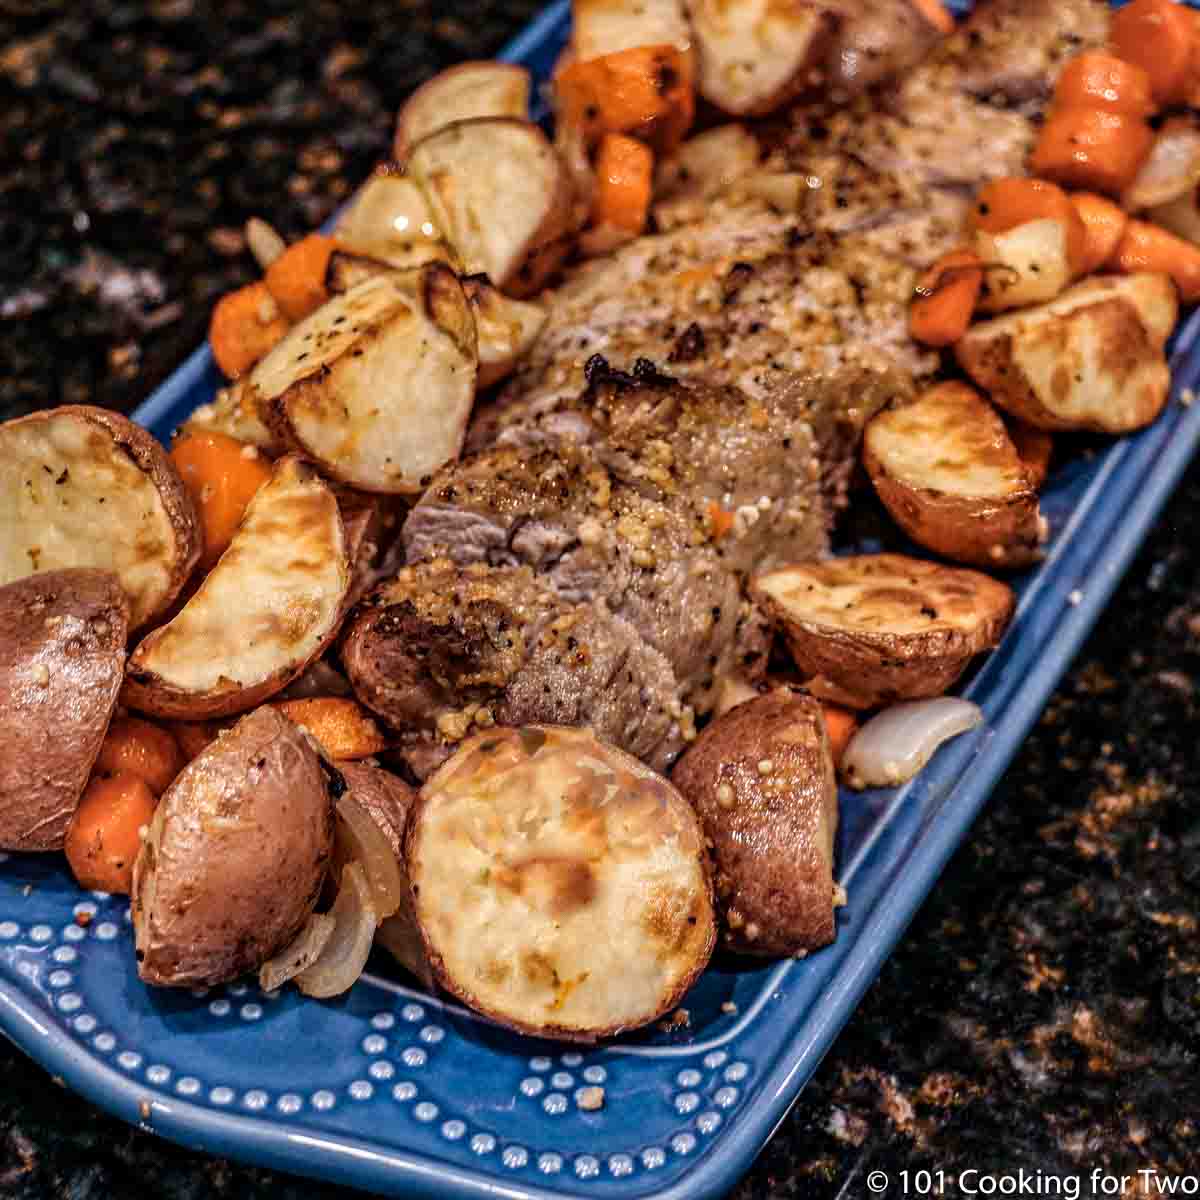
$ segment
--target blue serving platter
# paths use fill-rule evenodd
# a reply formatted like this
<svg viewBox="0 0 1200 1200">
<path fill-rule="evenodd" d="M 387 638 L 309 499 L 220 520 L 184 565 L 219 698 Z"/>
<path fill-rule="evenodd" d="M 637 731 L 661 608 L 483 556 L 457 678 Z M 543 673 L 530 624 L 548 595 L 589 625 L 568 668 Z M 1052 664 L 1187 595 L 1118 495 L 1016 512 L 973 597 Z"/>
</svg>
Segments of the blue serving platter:
<svg viewBox="0 0 1200 1200">
<path fill-rule="evenodd" d="M 53 1075 L 121 1118 L 192 1147 L 388 1194 L 458 1200 L 559 1196 L 718 1197 L 734 1184 L 786 1114 L 965 834 L 1105 604 L 1200 441 L 1200 407 L 1179 403 L 1185 389 L 1200 389 L 1200 313 L 1192 313 L 1173 339 L 1174 399 L 1154 426 L 1069 463 L 1050 479 L 1042 503 L 1053 533 L 1046 561 L 1019 581 L 1019 610 L 1007 636 L 964 689 L 984 710 L 987 724 L 945 746 L 922 775 L 903 789 L 842 795 L 837 872 L 848 894 L 835 944 L 808 958 L 758 966 L 716 962 L 684 1000 L 690 1023 L 674 1033 L 656 1029 L 592 1050 L 508 1034 L 458 1006 L 408 987 L 403 973 L 380 958 L 348 995 L 332 1003 L 302 999 L 293 991 L 263 995 L 253 984 L 179 993 L 149 990 L 136 979 L 127 902 L 120 898 L 79 892 L 59 856 L 4 856 L 0 883 L 0 1029 Z M 138 410 L 135 417 L 164 439 L 221 381 L 203 348 Z M 544 78 L 566 37 L 570 15 L 565 1 L 547 10 L 504 54 Z M 602 1109 L 582 1108 L 579 1091 L 594 1085 L 605 1089 Z"/>
</svg>

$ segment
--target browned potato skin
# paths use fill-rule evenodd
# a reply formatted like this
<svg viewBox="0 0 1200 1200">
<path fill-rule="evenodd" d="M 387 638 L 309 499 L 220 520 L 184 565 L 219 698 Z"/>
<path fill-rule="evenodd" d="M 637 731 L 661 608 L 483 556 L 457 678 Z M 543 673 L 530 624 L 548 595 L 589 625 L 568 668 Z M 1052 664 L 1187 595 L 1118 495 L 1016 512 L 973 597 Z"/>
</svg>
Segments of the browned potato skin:
<svg viewBox="0 0 1200 1200">
<path fill-rule="evenodd" d="M 793 955 L 822 947 L 835 939 L 832 848 L 838 818 L 835 768 L 820 705 L 808 694 L 780 688 L 740 704 L 707 726 L 675 766 L 671 778 L 700 814 L 714 861 L 716 901 L 724 921 L 722 945 L 742 953 L 773 956 Z"/>
<path fill-rule="evenodd" d="M 1039 491 L 1048 476 L 1054 445 L 1053 434 L 1037 428 L 1015 418 L 1007 417 L 1005 421 L 1009 436 L 1030 475 L 1032 486 Z"/>
<path fill-rule="evenodd" d="M 327 868 L 333 841 L 333 806 L 321 761 L 302 731 L 273 709 L 267 706 L 249 714 L 207 747 L 181 773 L 163 795 L 134 868 L 132 908 L 139 976 L 145 982 L 162 986 L 207 986 L 230 980 L 256 968 L 290 942 L 315 908 Z"/>
<path fill-rule="evenodd" d="M 927 698 L 944 695 L 977 653 L 997 644 L 1015 609 L 1015 596 L 1005 584 L 967 568 L 951 568 L 906 559 L 920 570 L 952 572 L 979 596 L 986 615 L 971 635 L 960 629 L 931 627 L 928 631 L 898 636 L 886 631 L 876 632 L 850 631 L 816 623 L 795 621 L 763 590 L 752 583 L 752 592 L 783 630 L 792 657 L 812 694 L 855 709 L 869 709 L 904 699 Z M 921 591 L 911 591 L 912 607 L 919 609 L 924 601 Z M 897 560 L 903 556 L 861 556 Z"/>
<path fill-rule="evenodd" d="M 129 606 L 114 572 L 81 568 L 40 573 L 0 588 L 0 697 L 0 748 L 0 849 L 38 852 L 62 847 L 68 826 L 102 744 L 115 706 L 123 675 Z"/>
</svg>

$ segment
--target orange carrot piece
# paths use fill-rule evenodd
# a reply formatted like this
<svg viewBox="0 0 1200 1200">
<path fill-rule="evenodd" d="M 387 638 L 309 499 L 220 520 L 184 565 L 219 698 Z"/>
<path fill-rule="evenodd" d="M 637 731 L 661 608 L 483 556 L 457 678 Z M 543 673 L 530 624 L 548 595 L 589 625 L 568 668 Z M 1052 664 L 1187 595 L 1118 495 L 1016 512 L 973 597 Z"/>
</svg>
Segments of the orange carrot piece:
<svg viewBox="0 0 1200 1200">
<path fill-rule="evenodd" d="M 373 716 L 356 701 L 347 697 L 317 697 L 276 702 L 275 706 L 290 720 L 306 729 L 332 760 L 352 761 L 380 753 L 387 748 L 388 742 Z"/>
<path fill-rule="evenodd" d="M 170 723 L 171 730 L 187 762 L 195 758 L 212 742 L 216 739 L 221 730 L 234 723 L 236 717 L 228 720 L 174 721 Z"/>
<path fill-rule="evenodd" d="M 280 312 L 278 305 L 264 282 L 258 281 L 226 294 L 219 300 L 212 313 L 209 330 L 209 342 L 218 366 L 228 378 L 238 378 L 268 353 L 287 331 L 289 324 Z"/>
<path fill-rule="evenodd" d="M 325 285 L 325 277 L 330 256 L 337 244 L 334 238 L 314 232 L 289 246 L 266 270 L 265 283 L 286 318 L 294 322 L 303 319 L 329 298 Z"/>
<path fill-rule="evenodd" d="M 1192 303 L 1200 299 L 1200 248 L 1153 224 L 1130 219 L 1111 262 L 1123 273 L 1153 272 L 1167 274 L 1175 281 L 1183 303 Z"/>
<path fill-rule="evenodd" d="M 1169 0 L 1135 0 L 1114 13 L 1110 33 L 1111 44 L 1119 57 L 1144 69 L 1148 74 L 1156 103 L 1164 106 L 1185 102 L 1195 82 L 1197 47 L 1196 23 L 1187 5 Z"/>
<path fill-rule="evenodd" d="M 1047 119 L 1031 159 L 1032 171 L 1063 185 L 1115 195 L 1121 193 L 1132 181 L 1153 146 L 1154 133 L 1143 119 L 1096 109 L 1065 108 L 1054 110 Z"/>
<path fill-rule="evenodd" d="M 1096 271 L 1111 259 L 1121 239 L 1129 219 L 1128 214 L 1115 203 L 1094 193 L 1078 192 L 1071 195 L 1071 200 L 1083 222 L 1086 234 L 1083 262 L 1079 268 L 1082 275 Z"/>
<path fill-rule="evenodd" d="M 653 152 L 642 142 L 623 134 L 606 134 L 600 143 L 595 166 L 595 182 L 592 200 L 592 221 L 597 226 L 607 226 L 635 234 L 641 233 L 645 226 L 650 207 L 654 162 Z"/>
<path fill-rule="evenodd" d="M 691 126 L 695 109 L 691 62 L 686 53 L 668 44 L 630 48 L 584 62 L 571 62 L 563 68 L 554 81 L 559 120 L 581 133 L 588 147 L 595 146 L 606 132 L 634 135 L 663 154 L 675 148 Z"/>
<path fill-rule="evenodd" d="M 910 0 L 922 17 L 939 32 L 945 35 L 955 32 L 956 24 L 953 14 L 938 0 Z"/>
<path fill-rule="evenodd" d="M 128 772 L 143 780 L 156 797 L 167 788 L 184 765 L 184 759 L 176 739 L 167 729 L 140 718 L 116 717 L 110 724 L 94 768 L 96 775 L 107 775 Z"/>
<path fill-rule="evenodd" d="M 983 270 L 979 257 L 972 250 L 960 249 L 944 255 L 920 279 L 909 312 L 909 331 L 914 340 L 930 346 L 940 347 L 950 345 L 959 340 L 967 331 L 983 282 Z"/>
<path fill-rule="evenodd" d="M 822 700 L 821 706 L 827 733 L 831 746 L 835 766 L 839 766 L 847 746 L 859 726 L 858 714 L 853 711 Z"/>
<path fill-rule="evenodd" d="M 78 882 L 86 889 L 125 894 L 131 892 L 133 867 L 141 845 L 140 831 L 153 817 L 156 801 L 145 781 L 130 772 L 119 772 L 113 775 L 93 778 L 85 790 L 67 831 L 64 848 L 68 862 Z"/>
<path fill-rule="evenodd" d="M 1055 93 L 1055 105 L 1064 108 L 1090 108 L 1121 113 L 1135 117 L 1147 118 L 1154 112 L 1155 106 L 1150 77 L 1144 68 L 1108 52 L 1096 50 L 1083 53 L 1070 60 L 1060 76 Z"/>
<path fill-rule="evenodd" d="M 721 507 L 714 501 L 710 501 L 707 510 L 711 532 L 712 541 L 719 541 L 731 530 L 734 523 L 734 515 Z"/>
<path fill-rule="evenodd" d="M 973 227 L 988 233 L 998 234 L 1035 220 L 1054 219 L 1061 221 L 1066 228 L 1068 257 L 1073 267 L 1078 271 L 1085 255 L 1086 231 L 1079 215 L 1066 192 L 1053 183 L 1038 179 L 1009 177 L 995 180 L 984 186 L 977 195 L 970 219 Z"/>
<path fill-rule="evenodd" d="M 270 464 L 254 447 L 220 432 L 193 432 L 185 435 L 174 444 L 170 456 L 195 502 L 200 515 L 205 545 L 201 565 L 206 569 L 211 568 L 229 544 L 251 498 L 271 474 Z"/>
</svg>

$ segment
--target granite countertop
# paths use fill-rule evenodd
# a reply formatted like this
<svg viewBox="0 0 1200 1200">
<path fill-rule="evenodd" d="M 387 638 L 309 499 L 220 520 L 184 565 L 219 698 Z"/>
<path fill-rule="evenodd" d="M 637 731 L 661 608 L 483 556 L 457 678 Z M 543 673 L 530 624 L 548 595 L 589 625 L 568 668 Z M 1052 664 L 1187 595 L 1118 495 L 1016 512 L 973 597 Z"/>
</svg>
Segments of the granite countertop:
<svg viewBox="0 0 1200 1200">
<path fill-rule="evenodd" d="M 795 1108 L 734 1194 L 738 1196 L 865 1196 L 869 1171 L 919 1170 L 1132 1175 L 1144 1167 L 1175 1175 L 1200 1165 L 1200 941 L 1200 772 L 1196 691 L 1200 676 L 1200 467 L 1192 469 L 979 821 Z M 422 0 L 143 0 L 0 0 L 0 419 L 54 403 L 89 401 L 129 411 L 201 341 L 215 296 L 255 274 L 240 228 L 249 214 L 267 215 L 290 238 L 320 223 L 387 150 L 394 111 L 405 93 L 444 64 L 492 54 L 538 7 L 537 0 L 441 5 Z M 354 1194 L 179 1148 L 106 1117 L 0 1043 L 0 1197 L 313 1199 Z"/>
</svg>

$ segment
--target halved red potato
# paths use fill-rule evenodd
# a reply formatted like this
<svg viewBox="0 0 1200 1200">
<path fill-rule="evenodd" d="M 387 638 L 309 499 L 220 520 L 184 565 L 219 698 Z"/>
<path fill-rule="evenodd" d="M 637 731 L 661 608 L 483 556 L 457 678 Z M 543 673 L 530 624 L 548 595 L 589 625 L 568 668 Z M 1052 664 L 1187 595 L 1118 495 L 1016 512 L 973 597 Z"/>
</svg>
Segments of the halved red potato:
<svg viewBox="0 0 1200 1200">
<path fill-rule="evenodd" d="M 516 300 L 504 295 L 483 276 L 468 276 L 461 281 L 475 319 L 478 341 L 479 368 L 476 386 L 482 389 L 491 386 L 511 373 L 518 361 L 533 345 L 547 320 L 547 312 L 538 304 Z"/>
<path fill-rule="evenodd" d="M 997 644 L 1016 607 L 1011 588 L 977 571 L 927 562 L 895 554 L 849 556 L 823 562 L 785 567 L 757 576 L 751 589 L 783 632 L 795 663 L 811 693 L 851 708 L 865 709 L 899 700 L 939 696 L 961 675 L 974 655 Z"/>
<path fill-rule="evenodd" d="M 285 444 L 317 462 L 327 475 L 367 492 L 418 493 L 433 473 L 459 454 L 474 397 L 477 362 L 475 323 L 459 278 L 442 263 L 431 263 L 413 270 L 379 274 L 332 298 L 292 330 L 253 370 L 247 383 L 267 424 Z"/>
<path fill-rule="evenodd" d="M 1069 232 L 1063 222 L 1053 217 L 1026 222 L 1001 233 L 990 233 L 980 229 L 974 232 L 973 249 L 985 265 L 984 286 L 977 307 L 982 312 L 996 312 L 1038 304 L 1055 298 L 1069 286 L 1075 274 L 1068 253 Z"/>
<path fill-rule="evenodd" d="M 129 606 L 117 576 L 111 572 L 78 568 L 43 572 L 0 588 L 0 697 L 0 849 L 36 851 L 60 848 L 109 727 L 124 671 Z"/>
<path fill-rule="evenodd" d="M 393 152 L 396 160 L 403 164 L 411 150 L 422 138 L 456 121 L 485 117 L 528 118 L 531 78 L 528 69 L 514 64 L 488 60 L 461 63 L 441 72 L 414 91 L 398 112 Z"/>
<path fill-rule="evenodd" d="M 957 561 L 984 566 L 1027 565 L 1035 556 L 1045 530 L 1034 482 L 997 412 L 976 391 L 962 383 L 948 382 L 929 388 L 911 403 L 887 409 L 873 417 L 864 432 L 863 462 L 881 500 L 901 528 L 918 544 Z"/>
<path fill-rule="evenodd" d="M 1166 275 L 1137 275 L 1092 277 L 1079 282 L 1050 303 L 975 324 L 954 347 L 959 364 L 1002 409 L 1043 430 L 1091 430 L 1110 433 L 1125 433 L 1149 424 L 1163 409 L 1171 380 L 1163 349 L 1179 312 L 1176 288 Z"/>
<path fill-rule="evenodd" d="M 379 167 L 359 189 L 338 220 L 335 233 L 340 245 L 355 253 L 379 260 L 394 268 L 413 268 L 432 261 L 452 262 L 454 253 L 437 223 L 428 202 L 414 181 L 393 165 Z"/>
<path fill-rule="evenodd" d="M 276 463 L 272 476 L 253 497 L 228 549 L 179 613 L 170 622 L 149 634 L 130 656 L 122 699 L 131 707 L 154 715 L 192 720 L 246 711 L 282 689 L 326 649 L 339 628 L 351 579 L 345 534 L 335 495 L 310 466 L 290 455 Z"/>
<path fill-rule="evenodd" d="M 588 61 L 613 53 L 644 46 L 671 44 L 684 51 L 691 45 L 692 37 L 682 0 L 638 0 L 637 4 L 624 0 L 572 0 L 572 27 L 570 47 L 576 61 Z"/>
<path fill-rule="evenodd" d="M 87 567 L 115 572 L 128 598 L 130 628 L 137 629 L 168 609 L 194 569 L 201 552 L 201 529 L 193 501 L 165 450 L 149 432 L 115 412 L 88 406 L 67 406 L 36 413 L 0 425 L 0 586 L 41 571 Z"/>
<path fill-rule="evenodd" d="M 741 0 L 733 5 L 726 0 L 695 0 L 689 5 L 698 56 L 698 91 L 720 109 L 735 115 L 765 115 L 801 92 L 822 82 L 825 56 L 836 24 L 830 14 L 816 5 L 770 0 Z"/>
<path fill-rule="evenodd" d="M 540 128 L 527 121 L 505 118 L 479 118 L 451 124 L 423 139 L 409 153 L 408 169 L 429 201 L 435 220 L 457 252 L 466 274 L 485 273 L 499 289 L 515 296 L 531 295 L 557 266 L 569 248 L 574 193 L 565 165 Z"/>
<path fill-rule="evenodd" d="M 470 739 L 425 783 L 407 829 L 406 858 L 417 918 L 433 970 L 441 984 L 473 1008 L 507 1026 L 536 1035 L 588 1041 L 647 1024 L 673 1008 L 708 962 L 715 940 L 713 905 L 701 826 L 690 805 L 669 782 L 628 755 L 600 742 L 589 731 L 549 726 L 493 729 Z"/>
</svg>

